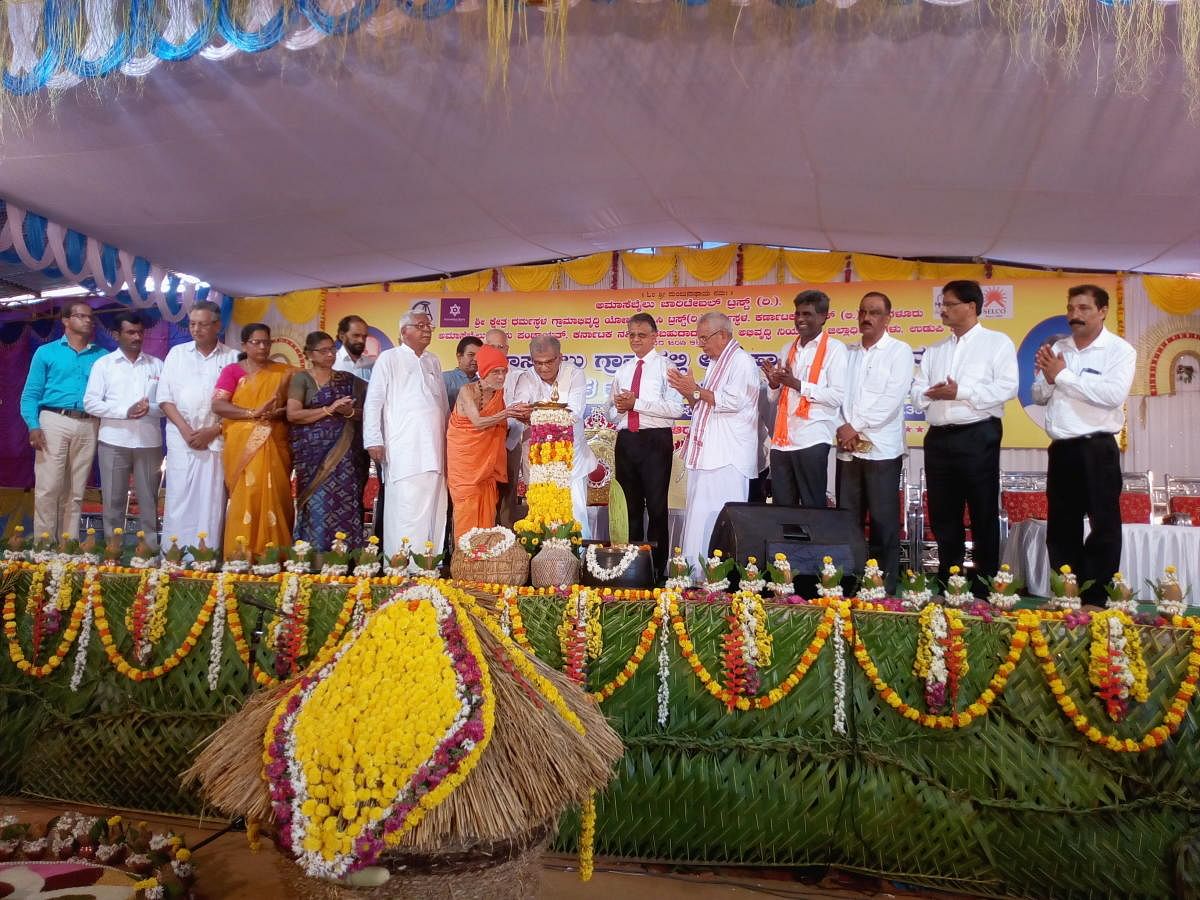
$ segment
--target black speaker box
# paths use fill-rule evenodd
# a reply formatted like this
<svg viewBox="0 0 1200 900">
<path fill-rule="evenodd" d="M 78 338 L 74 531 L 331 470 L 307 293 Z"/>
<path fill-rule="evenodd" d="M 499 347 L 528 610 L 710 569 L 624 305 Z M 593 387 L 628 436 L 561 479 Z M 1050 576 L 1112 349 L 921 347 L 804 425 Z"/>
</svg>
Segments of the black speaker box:
<svg viewBox="0 0 1200 900">
<path fill-rule="evenodd" d="M 711 535 L 709 550 L 720 549 L 743 565 L 748 556 L 756 556 L 762 569 L 781 551 L 786 556 L 796 577 L 796 591 L 806 597 L 814 597 L 824 557 L 829 555 L 835 565 L 841 568 L 846 579 L 843 589 L 848 589 L 858 574 L 854 569 L 856 559 L 864 559 L 866 551 L 863 533 L 849 510 L 792 507 L 755 503 L 727 503 L 719 515 Z"/>
</svg>

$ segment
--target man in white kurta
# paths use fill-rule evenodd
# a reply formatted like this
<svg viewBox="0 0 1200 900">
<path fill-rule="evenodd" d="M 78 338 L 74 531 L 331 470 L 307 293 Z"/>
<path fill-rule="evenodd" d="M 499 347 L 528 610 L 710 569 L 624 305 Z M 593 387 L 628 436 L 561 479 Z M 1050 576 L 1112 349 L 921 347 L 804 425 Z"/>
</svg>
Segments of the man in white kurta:
<svg viewBox="0 0 1200 900">
<path fill-rule="evenodd" d="M 220 420 L 212 411 L 211 406 L 215 385 L 222 368 L 237 361 L 237 351 L 219 342 L 220 308 L 212 301 L 198 301 L 188 315 L 188 326 L 194 340 L 171 348 L 164 362 L 158 390 L 160 408 L 168 421 L 166 428 L 166 490 L 163 532 L 165 538 L 176 537 L 182 547 L 196 546 L 201 533 L 205 534 L 208 547 L 219 549 L 223 531 L 226 497 L 222 460 L 223 443 Z"/>
<path fill-rule="evenodd" d="M 388 499 L 384 512 L 383 533 L 384 553 L 391 557 L 406 537 L 419 552 L 430 540 L 437 549 L 444 543 L 447 509 L 447 492 L 445 474 L 445 439 L 447 424 L 447 401 L 440 363 L 427 349 L 432 337 L 432 321 L 426 313 L 409 312 L 401 318 L 400 344 L 381 353 L 374 365 L 364 406 L 363 439 L 368 453 L 381 469 Z"/>
<path fill-rule="evenodd" d="M 556 386 L 558 402 L 565 403 L 574 417 L 574 460 L 571 479 L 572 513 L 581 526 L 583 539 L 588 539 L 590 535 L 587 512 L 587 478 L 597 467 L 596 457 L 587 443 L 584 428 L 584 421 L 587 381 L 583 370 L 571 363 L 563 363 L 559 341 L 552 336 L 542 336 L 531 341 L 530 352 L 534 368 L 523 371 L 519 377 L 513 394 L 517 403 L 549 402 Z M 528 460 L 528 430 L 523 437 L 523 459 Z"/>
<path fill-rule="evenodd" d="M 693 415 L 684 457 L 688 473 L 686 508 L 681 548 L 685 558 L 692 562 L 696 574 L 701 575 L 700 558 L 707 555 L 708 543 L 718 515 L 727 502 L 744 502 L 747 498 L 750 479 L 757 476 L 760 375 L 754 360 L 734 339 L 732 322 L 724 314 L 715 312 L 701 316 L 696 328 L 697 343 L 710 360 L 703 383 L 697 384 L 691 374 L 672 369 L 668 374 L 671 386 L 692 403 Z"/>
</svg>

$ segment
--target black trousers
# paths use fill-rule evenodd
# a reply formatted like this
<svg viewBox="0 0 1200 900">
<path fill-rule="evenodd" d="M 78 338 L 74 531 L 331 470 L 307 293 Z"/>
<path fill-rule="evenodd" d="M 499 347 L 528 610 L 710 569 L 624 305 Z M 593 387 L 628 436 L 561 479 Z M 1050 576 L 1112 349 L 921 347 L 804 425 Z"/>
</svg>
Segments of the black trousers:
<svg viewBox="0 0 1200 900">
<path fill-rule="evenodd" d="M 887 460 L 841 459 L 836 462 L 838 507 L 852 512 L 856 522 L 865 526 L 869 513 L 869 553 L 879 564 L 884 574 L 885 586 L 890 597 L 895 594 L 900 569 L 901 527 L 900 481 L 904 458 L 902 456 Z M 855 561 L 856 570 L 861 571 L 865 564 L 865 559 Z"/>
<path fill-rule="evenodd" d="M 831 444 L 819 444 L 803 449 L 790 451 L 770 450 L 770 473 L 773 502 L 778 505 L 795 506 L 810 508 L 827 508 L 828 457 Z"/>
<path fill-rule="evenodd" d="M 945 583 L 951 566 L 962 566 L 965 558 L 964 510 L 969 510 L 973 537 L 975 574 L 986 580 L 996 573 L 999 563 L 999 477 L 1002 424 L 999 418 L 990 418 L 981 422 L 958 426 L 933 426 L 929 430 L 924 441 L 926 478 L 930 524 L 938 545 L 939 557 L 939 578 Z M 978 596 L 986 596 L 986 586 L 977 582 L 973 587 Z"/>
<path fill-rule="evenodd" d="M 1053 441 L 1048 450 L 1047 495 L 1048 502 L 1047 547 L 1050 564 L 1054 570 L 1069 564 L 1081 584 L 1090 580 L 1095 584 L 1083 594 L 1084 602 L 1103 606 L 1106 596 L 1104 588 L 1119 569 L 1122 545 L 1121 522 L 1119 500 L 1122 487 L 1122 477 L 1118 447 L 1113 435 L 1104 433 L 1080 438 Z M 1086 514 L 1092 528 L 1085 542 L 1083 536 L 1083 518 Z"/>
<path fill-rule="evenodd" d="M 627 503 L 629 539 L 631 543 L 651 542 L 652 556 L 657 576 L 663 576 L 671 550 L 669 542 L 668 496 L 673 458 L 673 437 L 671 428 L 643 428 L 634 433 L 625 428 L 618 432 L 615 448 L 615 477 L 623 492 Z M 648 518 L 648 529 L 643 518 Z"/>
</svg>

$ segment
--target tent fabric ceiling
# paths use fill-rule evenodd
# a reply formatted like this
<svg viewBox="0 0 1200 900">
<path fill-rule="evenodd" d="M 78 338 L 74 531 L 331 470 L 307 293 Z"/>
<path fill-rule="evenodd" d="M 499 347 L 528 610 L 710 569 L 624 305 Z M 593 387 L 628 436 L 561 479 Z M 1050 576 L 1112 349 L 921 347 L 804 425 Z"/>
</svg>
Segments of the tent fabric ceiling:
<svg viewBox="0 0 1200 900">
<path fill-rule="evenodd" d="M 910 36 L 813 34 L 732 24 L 712 7 L 672 8 L 584 2 L 571 10 L 565 73 L 547 82 L 540 35 L 513 47 L 507 92 L 488 92 L 484 45 L 467 14 L 438 20 L 419 38 L 392 37 L 384 49 L 349 43 L 342 58 L 285 51 L 161 65 L 141 82 L 70 91 L 21 130 L 7 129 L 0 144 L 0 195 L 90 235 L 205 280 L 229 294 L 256 294 L 413 277 L 643 246 L 738 241 L 907 256 L 979 257 L 1048 266 L 1181 273 L 1200 271 L 1200 126 L 1188 117 L 1180 60 L 1168 49 L 1153 87 L 1137 97 L 1113 89 L 1111 47 L 1081 61 L 1078 72 L 1033 67 L 1015 55 L 1006 36 L 977 9 L 974 18 L 928 15 Z"/>
</svg>

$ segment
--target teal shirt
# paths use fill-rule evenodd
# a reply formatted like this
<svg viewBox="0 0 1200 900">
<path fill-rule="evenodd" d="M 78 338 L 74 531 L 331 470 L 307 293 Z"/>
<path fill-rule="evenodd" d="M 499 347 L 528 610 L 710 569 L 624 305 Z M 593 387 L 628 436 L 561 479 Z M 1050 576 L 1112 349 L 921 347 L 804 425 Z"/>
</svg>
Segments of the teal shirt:
<svg viewBox="0 0 1200 900">
<path fill-rule="evenodd" d="M 59 408 L 83 410 L 83 398 L 93 364 L 108 352 L 93 342 L 80 352 L 72 348 L 65 335 L 58 340 L 39 346 L 33 355 L 27 380 L 21 395 L 20 410 L 24 422 L 31 431 L 40 428 L 39 413 L 43 408 Z"/>
</svg>

